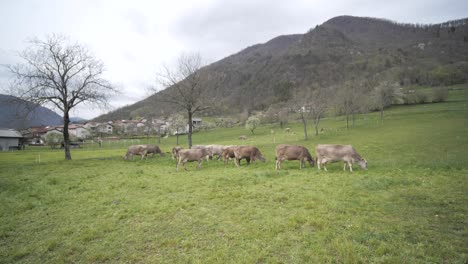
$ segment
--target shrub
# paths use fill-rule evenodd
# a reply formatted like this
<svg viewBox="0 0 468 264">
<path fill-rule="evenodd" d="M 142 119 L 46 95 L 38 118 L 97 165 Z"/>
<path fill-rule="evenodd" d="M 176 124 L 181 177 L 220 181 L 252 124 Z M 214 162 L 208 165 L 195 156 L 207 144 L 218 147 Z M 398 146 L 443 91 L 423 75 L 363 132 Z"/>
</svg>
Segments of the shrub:
<svg viewBox="0 0 468 264">
<path fill-rule="evenodd" d="M 432 90 L 432 102 L 443 102 L 447 100 L 449 91 L 448 88 L 444 87 L 434 87 Z"/>
</svg>

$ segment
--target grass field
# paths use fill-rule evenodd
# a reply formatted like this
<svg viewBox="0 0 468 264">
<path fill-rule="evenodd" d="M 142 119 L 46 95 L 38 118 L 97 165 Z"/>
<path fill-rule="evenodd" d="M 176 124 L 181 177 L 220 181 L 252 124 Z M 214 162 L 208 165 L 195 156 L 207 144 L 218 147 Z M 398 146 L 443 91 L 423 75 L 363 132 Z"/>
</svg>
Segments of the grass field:
<svg viewBox="0 0 468 264">
<path fill-rule="evenodd" d="M 130 141 L 117 144 L 105 143 L 103 148 L 89 147 L 72 151 L 73 160 L 66 162 L 62 151 L 42 148 L 0 154 L 0 263 L 51 263 L 89 262 L 192 263 L 466 263 L 468 259 L 468 108 L 467 91 L 466 86 L 450 92 L 450 100 L 444 103 L 391 107 L 385 114 L 385 121 L 381 124 L 378 112 L 359 116 L 355 128 L 346 131 L 344 117 L 328 118 L 322 121 L 323 133 L 304 142 L 301 124 L 295 122 L 288 125 L 294 133 L 286 134 L 276 125 L 261 126 L 247 143 L 258 146 L 267 159 L 267 163 L 257 163 L 239 168 L 216 161 L 205 162 L 201 170 L 195 170 L 196 164 L 188 164 L 188 171 L 175 171 L 175 162 L 168 156 L 139 161 L 123 161 L 121 157 Z M 274 148 L 277 143 L 305 144 L 313 153 L 316 143 L 352 144 L 369 162 L 369 171 L 343 172 L 341 163 L 330 165 L 328 172 L 319 172 L 316 167 L 298 170 L 298 162 L 285 162 L 281 171 L 274 171 Z M 239 135 L 249 133 L 243 127 L 194 134 L 194 144 L 246 144 L 237 139 Z M 169 151 L 175 143 L 175 138 L 171 137 L 159 144 L 164 151 Z M 139 141 L 155 143 L 155 139 Z"/>
</svg>

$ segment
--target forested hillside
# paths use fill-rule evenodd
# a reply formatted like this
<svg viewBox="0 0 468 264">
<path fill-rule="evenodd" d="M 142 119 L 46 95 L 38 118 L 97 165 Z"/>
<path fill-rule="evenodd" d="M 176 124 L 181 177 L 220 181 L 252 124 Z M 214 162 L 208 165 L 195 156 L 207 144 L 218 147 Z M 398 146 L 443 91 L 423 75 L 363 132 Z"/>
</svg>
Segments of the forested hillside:
<svg viewBox="0 0 468 264">
<path fill-rule="evenodd" d="M 382 19 L 344 16 L 333 18 L 303 34 L 279 36 L 263 44 L 257 44 L 205 67 L 209 75 L 205 97 L 210 98 L 212 103 L 211 108 L 204 114 L 217 115 L 238 113 L 244 111 L 265 110 L 272 105 L 287 102 L 319 88 L 329 89 L 333 94 L 348 86 L 359 87 L 361 93 L 366 94 L 383 81 L 393 82 L 403 87 L 449 85 L 466 82 L 468 78 L 468 18 L 434 25 L 402 24 Z M 139 116 L 151 117 L 158 116 L 165 116 L 177 110 L 174 105 L 163 102 L 166 94 L 175 92 L 170 87 L 144 100 L 96 118 L 100 120 L 127 119 Z"/>
</svg>

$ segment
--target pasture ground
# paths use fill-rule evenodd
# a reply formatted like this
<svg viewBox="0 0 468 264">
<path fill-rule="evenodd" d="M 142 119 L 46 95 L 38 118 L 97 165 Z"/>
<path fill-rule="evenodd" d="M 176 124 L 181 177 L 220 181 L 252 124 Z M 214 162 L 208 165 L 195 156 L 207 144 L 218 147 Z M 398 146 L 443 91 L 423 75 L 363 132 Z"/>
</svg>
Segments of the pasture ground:
<svg viewBox="0 0 468 264">
<path fill-rule="evenodd" d="M 175 163 L 169 156 L 124 162 L 121 157 L 125 152 L 125 143 L 105 143 L 102 149 L 94 145 L 71 151 L 73 160 L 66 162 L 62 151 L 38 148 L 0 154 L 0 262 L 47 263 L 94 262 L 189 263 L 326 263 L 466 263 L 468 259 L 468 122 L 467 90 L 465 86 L 451 92 L 449 101 L 444 103 L 391 107 L 385 114 L 385 122 L 379 122 L 379 112 L 358 116 L 355 128 L 346 131 L 343 117 L 322 120 L 323 133 L 304 142 L 301 124 L 292 122 L 288 125 L 294 133 L 286 134 L 277 125 L 266 125 L 257 129 L 253 135 L 243 128 L 222 129 L 194 134 L 194 144 L 250 144 L 258 146 L 267 159 L 267 163 L 257 163 L 239 168 L 216 161 L 204 162 L 202 170 L 196 170 L 193 163 L 188 165 L 188 171 L 175 172 Z M 298 162 L 284 162 L 282 171 L 275 171 L 274 146 L 279 143 L 305 144 L 313 154 L 316 143 L 352 144 L 369 162 L 369 171 L 356 169 L 354 173 L 343 172 L 341 163 L 328 166 L 329 172 L 319 172 L 316 167 L 298 170 Z M 162 140 L 161 147 L 165 152 L 175 145 L 175 137 Z M 248 142 L 239 142 L 238 135 L 249 135 Z M 156 139 L 144 139 L 139 143 L 155 143 Z M 181 143 L 185 146 L 185 137 L 181 137 Z"/>
</svg>

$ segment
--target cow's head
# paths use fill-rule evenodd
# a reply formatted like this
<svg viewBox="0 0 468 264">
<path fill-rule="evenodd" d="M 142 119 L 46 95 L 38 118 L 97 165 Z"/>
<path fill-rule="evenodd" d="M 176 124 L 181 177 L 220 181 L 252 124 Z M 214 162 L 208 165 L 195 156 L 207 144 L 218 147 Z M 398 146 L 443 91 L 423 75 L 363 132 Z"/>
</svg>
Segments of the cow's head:
<svg viewBox="0 0 468 264">
<path fill-rule="evenodd" d="M 362 169 L 367 170 L 367 166 L 368 164 L 366 159 L 362 158 L 360 158 L 362 159 L 358 161 L 358 163 Z"/>
<path fill-rule="evenodd" d="M 129 156 L 125 155 L 121 157 L 125 160 L 129 159 L 128 158 L 128 157 Z"/>
<path fill-rule="evenodd" d="M 315 162 L 313 157 L 309 157 L 311 158 L 308 158 L 308 161 L 311 167 L 313 167 Z"/>
<path fill-rule="evenodd" d="M 266 159 L 261 155 L 260 154 L 258 159 L 264 163 L 266 162 Z"/>
</svg>

